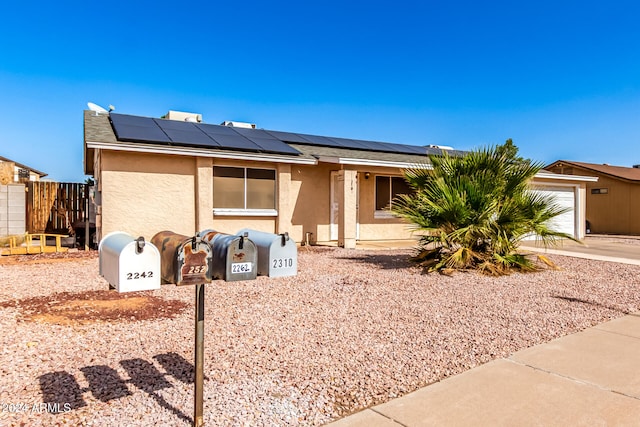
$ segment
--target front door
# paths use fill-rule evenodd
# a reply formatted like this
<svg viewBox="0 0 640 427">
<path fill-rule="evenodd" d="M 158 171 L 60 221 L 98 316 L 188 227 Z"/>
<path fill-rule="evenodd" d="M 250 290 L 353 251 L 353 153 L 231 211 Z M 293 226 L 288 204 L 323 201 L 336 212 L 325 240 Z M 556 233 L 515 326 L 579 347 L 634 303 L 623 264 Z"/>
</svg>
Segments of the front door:
<svg viewBox="0 0 640 427">
<path fill-rule="evenodd" d="M 340 210 L 339 194 L 338 191 L 341 183 L 338 178 L 339 176 L 339 171 L 331 171 L 331 184 L 330 192 L 331 196 L 330 205 L 330 241 L 338 241 L 339 214 Z M 360 236 L 359 211 L 359 186 L 356 186 L 356 239 L 358 240 Z M 356 179 L 356 185 L 358 185 L 358 181 Z"/>
</svg>

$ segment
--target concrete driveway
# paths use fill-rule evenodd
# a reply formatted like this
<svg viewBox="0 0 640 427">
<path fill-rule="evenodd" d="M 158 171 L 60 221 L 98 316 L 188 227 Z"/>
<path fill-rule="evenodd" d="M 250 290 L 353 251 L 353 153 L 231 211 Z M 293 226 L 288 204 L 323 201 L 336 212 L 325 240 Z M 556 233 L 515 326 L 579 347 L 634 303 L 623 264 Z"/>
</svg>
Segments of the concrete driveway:
<svg viewBox="0 0 640 427">
<path fill-rule="evenodd" d="M 625 263 L 628 264 L 640 265 L 640 236 L 621 236 L 589 235 L 582 242 L 582 244 L 567 240 L 561 242 L 557 245 L 545 249 L 540 243 L 533 241 L 526 241 L 521 243 L 521 249 L 525 250 L 583 258 L 604 261 Z"/>
</svg>

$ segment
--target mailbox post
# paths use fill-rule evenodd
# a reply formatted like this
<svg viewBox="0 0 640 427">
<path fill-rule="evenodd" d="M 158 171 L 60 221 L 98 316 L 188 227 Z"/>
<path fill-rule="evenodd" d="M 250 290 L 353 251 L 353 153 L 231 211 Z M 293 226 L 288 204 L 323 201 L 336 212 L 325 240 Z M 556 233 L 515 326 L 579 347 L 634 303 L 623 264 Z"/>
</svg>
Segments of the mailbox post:
<svg viewBox="0 0 640 427">
<path fill-rule="evenodd" d="M 195 370 L 194 375 L 194 421 L 193 426 L 200 427 L 204 426 L 203 413 L 203 399 L 204 377 L 203 368 L 204 370 L 204 284 L 197 284 L 195 287 L 196 296 L 195 297 L 196 308 L 195 315 L 195 347 L 194 366 Z"/>
<path fill-rule="evenodd" d="M 195 315 L 194 396 L 194 427 L 200 427 L 204 425 L 203 415 L 204 351 L 204 284 L 212 281 L 212 253 L 211 246 L 201 240 L 199 236 L 190 237 L 174 233 L 170 231 L 163 231 L 153 236 L 152 241 L 160 249 L 162 278 L 163 283 L 173 283 L 177 285 L 195 285 Z"/>
</svg>

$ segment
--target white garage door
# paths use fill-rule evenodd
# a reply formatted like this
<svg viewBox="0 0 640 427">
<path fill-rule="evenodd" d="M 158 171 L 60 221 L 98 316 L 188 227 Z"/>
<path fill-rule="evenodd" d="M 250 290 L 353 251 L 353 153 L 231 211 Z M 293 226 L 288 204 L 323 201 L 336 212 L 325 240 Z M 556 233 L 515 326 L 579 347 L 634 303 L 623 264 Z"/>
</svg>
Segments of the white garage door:
<svg viewBox="0 0 640 427">
<path fill-rule="evenodd" d="M 546 196 L 550 196 L 555 199 L 555 203 L 564 208 L 568 208 L 568 211 L 556 217 L 550 221 L 549 227 L 557 231 L 564 232 L 576 238 L 576 221 L 575 196 L 574 187 L 566 187 L 547 186 L 543 187 L 537 187 L 533 190 Z"/>
</svg>

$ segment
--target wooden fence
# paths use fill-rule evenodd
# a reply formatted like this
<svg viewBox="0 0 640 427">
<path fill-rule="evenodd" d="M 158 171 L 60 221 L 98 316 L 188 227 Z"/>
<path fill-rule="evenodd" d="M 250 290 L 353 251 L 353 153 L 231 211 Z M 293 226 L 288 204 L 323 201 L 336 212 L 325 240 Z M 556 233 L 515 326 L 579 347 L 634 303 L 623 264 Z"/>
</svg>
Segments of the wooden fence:
<svg viewBox="0 0 640 427">
<path fill-rule="evenodd" d="M 28 233 L 47 233 L 70 234 L 75 221 L 84 221 L 85 217 L 88 197 L 88 188 L 87 184 L 73 183 L 41 182 L 27 182 L 26 215 L 27 222 L 26 227 Z"/>
</svg>

